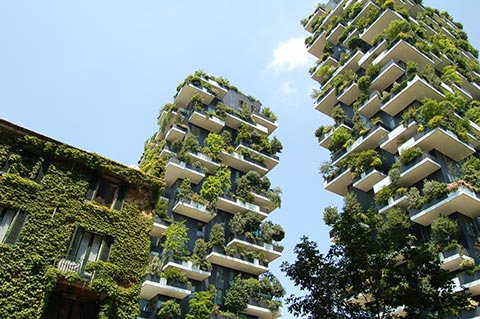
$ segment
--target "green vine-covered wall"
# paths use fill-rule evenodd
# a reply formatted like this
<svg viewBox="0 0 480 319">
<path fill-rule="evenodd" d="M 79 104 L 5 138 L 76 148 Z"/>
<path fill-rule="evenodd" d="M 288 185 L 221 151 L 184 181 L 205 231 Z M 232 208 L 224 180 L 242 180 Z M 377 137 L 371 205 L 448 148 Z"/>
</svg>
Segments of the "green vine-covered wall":
<svg viewBox="0 0 480 319">
<path fill-rule="evenodd" d="M 50 295 L 59 284 L 80 286 L 95 293 L 100 303 L 100 318 L 133 318 L 137 316 L 140 287 L 149 255 L 149 234 L 152 227 L 152 210 L 157 194 L 163 191 L 163 181 L 94 154 L 81 151 L 63 144 L 34 135 L 27 131 L 19 133 L 18 127 L 2 121 L 0 136 L 0 169 L 8 163 L 9 169 L 0 176 L 0 207 L 23 211 L 29 215 L 15 245 L 0 244 L 0 318 L 41 318 L 48 304 Z M 63 273 L 56 268 L 57 261 L 65 257 L 77 224 L 91 232 L 110 236 L 114 239 L 108 262 L 97 261 L 87 265 L 87 270 L 97 271 L 92 281 L 83 280 L 75 273 Z M 85 196 L 92 176 L 112 175 L 130 187 L 121 211 L 110 209 L 94 202 L 86 201 Z M 41 166 L 49 162 L 47 174 L 40 180 L 34 181 Z"/>
</svg>

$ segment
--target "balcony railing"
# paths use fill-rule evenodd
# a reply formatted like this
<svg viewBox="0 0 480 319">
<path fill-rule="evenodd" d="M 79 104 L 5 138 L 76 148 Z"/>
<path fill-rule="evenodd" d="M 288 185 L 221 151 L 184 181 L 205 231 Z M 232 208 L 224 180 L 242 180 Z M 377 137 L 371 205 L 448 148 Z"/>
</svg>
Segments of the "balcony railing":
<svg viewBox="0 0 480 319">
<path fill-rule="evenodd" d="M 207 223 L 211 221 L 217 214 L 213 212 L 208 210 L 207 209 L 206 205 L 200 203 L 183 197 L 178 199 L 173 209 L 174 212 L 181 215 L 189 217 L 196 220 L 202 221 Z"/>
<path fill-rule="evenodd" d="M 187 284 L 170 281 L 165 278 L 147 274 L 142 285 L 140 296 L 141 298 L 149 300 L 158 295 L 162 295 L 179 299 L 183 299 L 191 294 L 191 285 L 187 283 Z"/>
<path fill-rule="evenodd" d="M 207 260 L 212 263 L 233 269 L 256 275 L 258 275 L 267 271 L 268 271 L 268 263 L 258 259 L 252 258 L 236 253 L 232 255 L 228 255 L 223 248 L 217 247 L 213 247 L 207 257 Z"/>
<path fill-rule="evenodd" d="M 275 243 L 266 243 L 261 240 L 257 239 L 248 238 L 242 234 L 232 234 L 228 243 L 226 247 L 238 245 L 241 246 L 245 246 L 252 249 L 263 253 L 266 259 L 270 262 L 280 257 L 283 250 L 283 247 Z"/>
<path fill-rule="evenodd" d="M 74 272 L 80 275 L 84 279 L 93 279 L 95 274 L 90 272 L 85 271 L 87 264 L 91 261 L 83 258 L 77 258 L 74 256 L 65 256 L 67 257 L 59 259 L 56 265 L 57 269 L 63 272 Z"/>
<path fill-rule="evenodd" d="M 413 221 L 422 225 L 426 226 L 430 225 L 432 221 L 440 215 L 447 216 L 455 212 L 458 212 L 471 218 L 476 218 L 480 216 L 480 197 L 475 192 L 464 186 L 459 186 L 458 189 L 424 204 L 421 208 L 410 210 L 410 216 Z"/>
<path fill-rule="evenodd" d="M 198 184 L 205 176 L 205 171 L 202 169 L 183 162 L 176 158 L 170 158 L 166 165 L 165 178 L 166 184 L 170 187 L 178 179 L 185 179 L 189 178 L 194 184 Z"/>
</svg>

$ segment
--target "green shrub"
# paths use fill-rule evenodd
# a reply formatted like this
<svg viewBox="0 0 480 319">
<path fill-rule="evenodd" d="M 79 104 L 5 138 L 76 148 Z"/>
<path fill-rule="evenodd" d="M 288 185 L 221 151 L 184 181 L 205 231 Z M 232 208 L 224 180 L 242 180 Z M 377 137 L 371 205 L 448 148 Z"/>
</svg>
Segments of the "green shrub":
<svg viewBox="0 0 480 319">
<path fill-rule="evenodd" d="M 422 155 L 423 151 L 421 148 L 417 147 L 412 147 L 402 151 L 402 153 L 399 158 L 399 159 L 402 164 L 402 165 L 406 165 L 412 161 L 419 156 Z"/>
</svg>

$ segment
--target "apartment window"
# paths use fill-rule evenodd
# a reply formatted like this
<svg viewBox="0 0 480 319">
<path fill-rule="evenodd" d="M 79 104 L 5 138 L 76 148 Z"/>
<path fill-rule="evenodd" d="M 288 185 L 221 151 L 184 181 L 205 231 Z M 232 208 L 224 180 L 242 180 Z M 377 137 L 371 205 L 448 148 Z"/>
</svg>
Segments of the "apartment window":
<svg viewBox="0 0 480 319">
<path fill-rule="evenodd" d="M 109 177 L 105 176 L 99 178 L 94 178 L 91 180 L 89 188 L 87 192 L 86 199 L 89 200 L 94 201 L 104 206 L 118 210 L 121 210 L 123 206 L 123 202 L 127 192 L 127 185 L 121 185 L 119 181 Z"/>
<path fill-rule="evenodd" d="M 12 245 L 16 244 L 27 218 L 27 213 L 23 212 L 19 210 L 15 210 L 4 208 L 0 208 L 0 242 Z"/>
<path fill-rule="evenodd" d="M 223 289 L 217 289 L 216 292 L 216 304 L 221 305 L 223 305 Z"/>
<path fill-rule="evenodd" d="M 197 222 L 197 227 L 196 236 L 199 238 L 204 238 L 205 234 L 205 223 L 201 222 Z"/>
<path fill-rule="evenodd" d="M 87 231 L 81 226 L 77 225 L 73 236 L 70 245 L 67 255 L 67 259 L 76 263 L 80 269 L 76 270 L 83 275 L 91 275 L 84 272 L 84 268 L 88 262 L 100 260 L 107 261 L 109 256 L 110 251 L 113 240 L 110 236 L 106 236 Z"/>
</svg>

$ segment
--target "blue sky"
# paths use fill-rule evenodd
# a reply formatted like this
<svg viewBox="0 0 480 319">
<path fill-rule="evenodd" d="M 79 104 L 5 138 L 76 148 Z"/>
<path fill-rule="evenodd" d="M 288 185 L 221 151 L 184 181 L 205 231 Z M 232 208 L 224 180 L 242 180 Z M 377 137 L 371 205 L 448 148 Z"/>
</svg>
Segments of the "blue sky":
<svg viewBox="0 0 480 319">
<path fill-rule="evenodd" d="M 294 261 L 293 248 L 303 234 L 317 241 L 324 251 L 329 247 L 328 228 L 324 226 L 321 218 L 324 207 L 331 205 L 342 206 L 341 198 L 323 190 L 323 181 L 318 171 L 321 162 L 329 159 L 329 153 L 318 146 L 314 133 L 316 127 L 332 122 L 314 109 L 310 94 L 316 83 L 308 76 L 308 69 L 316 61 L 305 53 L 302 43 L 307 34 L 298 22 L 313 11 L 318 2 L 312 1 L 263 0 L 227 1 L 218 0 L 198 1 L 189 0 L 167 1 L 142 0 L 138 1 L 113 0 L 95 1 L 18 1 L 0 2 L 0 37 L 3 48 L 0 52 L 0 117 L 74 146 L 100 154 L 126 164 L 136 164 L 142 152 L 144 141 L 158 129 L 156 122 L 158 111 L 165 103 L 171 102 L 177 85 L 188 75 L 199 69 L 216 76 L 223 76 L 243 91 L 261 100 L 264 106 L 270 106 L 279 118 L 279 128 L 275 133 L 284 145 L 280 164 L 269 174 L 273 186 L 280 186 L 284 192 L 282 208 L 274 212 L 270 220 L 282 224 L 286 231 L 284 257 L 271 264 L 273 272 L 283 280 L 278 268 L 282 260 Z M 480 10 L 480 0 L 443 1 L 439 0 L 424 0 L 425 5 L 448 11 L 456 20 L 462 23 L 474 46 L 480 49 L 480 37 L 475 20 Z M 283 281 L 288 293 L 298 293 L 291 283 Z M 294 318 L 285 311 L 285 318 Z"/>
</svg>

